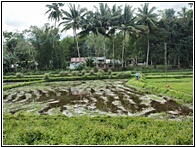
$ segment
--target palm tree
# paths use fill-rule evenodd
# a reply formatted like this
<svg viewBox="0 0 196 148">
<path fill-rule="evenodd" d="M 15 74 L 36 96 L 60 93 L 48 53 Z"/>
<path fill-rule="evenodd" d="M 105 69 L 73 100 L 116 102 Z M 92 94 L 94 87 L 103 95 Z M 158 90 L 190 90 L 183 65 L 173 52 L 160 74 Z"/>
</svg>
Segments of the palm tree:
<svg viewBox="0 0 196 148">
<path fill-rule="evenodd" d="M 49 8 L 49 9 L 45 14 L 49 13 L 48 19 L 55 20 L 55 23 L 54 26 L 56 30 L 56 22 L 60 21 L 60 19 L 62 16 L 62 14 L 60 10 L 59 11 L 59 7 L 61 7 L 65 5 L 62 3 L 52 3 L 52 5 L 47 5 L 45 6 Z M 53 45 L 52 43 L 54 49 L 54 38 L 53 40 Z"/>
<path fill-rule="evenodd" d="M 111 18 L 111 14 L 110 9 L 107 4 L 106 2 L 105 5 L 103 3 L 99 3 L 99 8 L 95 6 L 94 7 L 96 10 L 96 14 L 98 15 L 97 19 L 101 22 L 103 29 L 104 33 L 105 32 L 104 37 L 104 68 L 106 68 L 106 45 L 105 41 L 106 43 L 106 38 L 107 36 L 105 34 L 107 34 L 106 31 L 109 30 L 109 24 L 110 26 L 109 22 Z"/>
<path fill-rule="evenodd" d="M 181 11 L 177 12 L 178 15 L 182 18 L 186 18 L 187 16 L 187 12 L 188 12 L 186 7 L 182 7 Z"/>
<path fill-rule="evenodd" d="M 59 7 L 61 7 L 65 5 L 61 3 L 52 3 L 52 5 L 47 5 L 45 6 L 49 8 L 49 9 L 45 14 L 49 13 L 50 11 L 49 17 L 48 15 L 48 19 L 55 20 L 54 28 L 55 27 L 56 29 L 56 22 L 59 21 L 60 21 L 60 19 L 62 16 L 62 14 L 60 10 L 59 11 Z"/>
<path fill-rule="evenodd" d="M 105 28 L 102 26 L 102 22 L 98 19 L 99 15 L 98 13 L 94 13 L 91 11 L 89 11 L 87 16 L 85 20 L 83 22 L 82 27 L 82 31 L 78 33 L 80 37 L 81 38 L 82 38 L 90 34 L 91 33 L 93 33 L 94 39 L 94 44 L 95 56 L 98 57 L 97 44 L 97 38 L 99 34 L 100 36 L 100 34 L 104 36 L 106 36 L 110 38 L 110 37 L 106 32 Z M 98 69 L 97 57 L 96 59 L 96 66 Z"/>
<path fill-rule="evenodd" d="M 145 25 L 147 28 L 148 29 L 147 34 L 147 43 L 148 41 L 147 45 L 148 43 L 147 47 L 147 51 L 146 66 L 148 66 L 149 50 L 150 50 L 149 35 L 153 27 L 155 27 L 155 26 L 157 19 L 157 14 L 152 12 L 157 8 L 155 7 L 151 7 L 153 8 L 149 9 L 149 3 L 144 3 L 146 4 L 140 6 L 143 8 L 138 8 L 138 12 L 140 13 L 137 14 L 138 18 L 138 24 Z"/>
<path fill-rule="evenodd" d="M 111 34 L 112 40 L 112 44 L 113 58 L 113 68 L 115 63 L 115 57 L 114 59 L 115 55 L 114 56 L 115 49 L 114 44 L 114 40 L 116 29 L 117 28 L 113 26 L 119 26 L 120 22 L 121 10 L 122 12 L 121 6 L 116 7 L 116 5 L 115 3 L 112 7 L 111 12 L 111 17 L 110 22 L 109 22 L 112 27 L 111 28 L 108 33 L 110 36 Z"/>
<path fill-rule="evenodd" d="M 142 26 L 140 25 L 136 25 L 136 17 L 133 16 L 134 11 L 135 9 L 132 10 L 132 7 L 130 5 L 126 4 L 123 10 L 124 11 L 120 18 L 121 25 L 118 27 L 117 28 L 123 32 L 123 37 L 124 35 L 122 43 L 122 68 L 124 65 L 124 61 L 125 57 L 124 52 L 125 54 L 125 46 L 127 37 L 127 33 L 132 34 L 138 33 L 141 31 L 138 29 L 142 29 Z"/>
<path fill-rule="evenodd" d="M 64 20 L 58 25 L 61 26 L 59 25 L 64 25 L 64 27 L 61 32 L 65 31 L 63 30 L 68 30 L 72 28 L 73 29 L 73 33 L 76 44 L 77 49 L 78 53 L 78 57 L 80 58 L 80 53 L 78 43 L 77 36 L 77 32 L 75 31 L 81 27 L 82 23 L 83 20 L 86 14 L 88 13 L 86 8 L 80 8 L 80 5 L 78 5 L 77 10 L 74 3 L 73 6 L 70 2 L 68 5 L 69 9 L 69 12 L 67 11 L 62 10 L 62 13 L 66 16 L 62 18 Z"/>
</svg>

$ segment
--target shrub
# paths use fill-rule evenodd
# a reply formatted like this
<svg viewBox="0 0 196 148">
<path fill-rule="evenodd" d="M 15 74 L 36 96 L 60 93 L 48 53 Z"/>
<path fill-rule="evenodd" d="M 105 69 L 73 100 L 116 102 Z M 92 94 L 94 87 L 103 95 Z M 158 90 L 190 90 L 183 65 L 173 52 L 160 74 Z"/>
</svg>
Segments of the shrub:
<svg viewBox="0 0 196 148">
<path fill-rule="evenodd" d="M 21 73 L 16 73 L 16 78 L 21 78 L 25 76 Z"/>
<path fill-rule="evenodd" d="M 88 67 L 92 67 L 96 65 L 95 64 L 93 58 L 87 58 L 86 63 L 87 68 Z"/>
<path fill-rule="evenodd" d="M 87 72 L 85 73 L 89 73 L 90 72 L 90 68 L 89 67 L 85 67 L 84 70 Z"/>
<path fill-rule="evenodd" d="M 118 76 L 117 74 L 118 78 L 123 78 L 121 79 L 126 78 L 130 78 L 131 77 L 131 73 L 118 73 Z"/>
<path fill-rule="evenodd" d="M 50 74 L 49 73 L 45 73 L 43 78 L 45 81 L 49 81 L 50 79 Z"/>
<path fill-rule="evenodd" d="M 86 70 L 82 70 L 81 73 L 83 76 L 86 72 Z"/>
<path fill-rule="evenodd" d="M 72 71 L 71 75 L 72 73 L 72 76 L 77 76 L 78 74 L 78 72 L 76 71 Z"/>
<path fill-rule="evenodd" d="M 103 72 L 108 72 L 109 68 L 108 70 L 108 67 L 107 67 L 103 69 L 105 71 Z"/>
<path fill-rule="evenodd" d="M 110 68 L 108 71 L 108 75 L 111 75 L 112 74 L 112 70 Z"/>
<path fill-rule="evenodd" d="M 98 68 L 96 67 L 93 68 L 95 74 L 96 73 L 98 72 Z"/>
<path fill-rule="evenodd" d="M 90 74 L 86 73 L 85 72 L 84 77 L 88 77 L 88 75 Z"/>
<path fill-rule="evenodd" d="M 92 75 L 94 74 L 94 70 L 90 70 L 89 72 L 91 76 Z"/>
<path fill-rule="evenodd" d="M 79 70 L 83 70 L 85 68 L 85 64 L 83 62 L 82 64 L 78 64 L 80 65 L 75 69 Z"/>
<path fill-rule="evenodd" d="M 98 71 L 98 77 L 100 77 L 104 75 L 104 70 L 100 69 Z"/>
<path fill-rule="evenodd" d="M 99 68 L 98 73 L 104 74 L 104 70 L 100 69 Z"/>
<path fill-rule="evenodd" d="M 58 74 L 61 76 L 68 76 L 68 72 L 64 71 L 62 71 Z"/>
<path fill-rule="evenodd" d="M 78 72 L 77 75 L 78 76 L 83 76 L 83 73 Z"/>
</svg>

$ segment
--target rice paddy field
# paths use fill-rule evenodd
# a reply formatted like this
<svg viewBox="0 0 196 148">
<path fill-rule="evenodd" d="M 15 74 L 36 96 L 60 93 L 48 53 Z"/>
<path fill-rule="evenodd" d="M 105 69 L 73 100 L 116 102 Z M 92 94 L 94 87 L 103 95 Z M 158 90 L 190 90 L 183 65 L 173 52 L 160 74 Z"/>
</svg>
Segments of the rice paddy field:
<svg viewBox="0 0 196 148">
<path fill-rule="evenodd" d="M 21 82 L 18 78 L 16 83 L 13 76 L 4 77 L 3 106 L 3 145 L 187 145 L 189 146 L 194 145 L 193 112 L 194 99 L 193 98 L 193 71 L 183 71 L 177 72 L 168 72 L 167 76 L 162 72 L 147 73 L 141 72 L 142 76 L 137 82 L 134 76 L 134 72 L 129 73 L 125 72 L 128 77 L 122 79 L 122 75 L 118 78 L 106 77 L 100 80 L 100 76 L 88 79 L 85 75 L 84 79 L 75 77 L 76 79 L 55 76 L 54 81 L 44 81 L 40 79 L 41 75 L 36 79 L 36 75 L 29 76 L 32 80 L 29 82 Z"/>
</svg>

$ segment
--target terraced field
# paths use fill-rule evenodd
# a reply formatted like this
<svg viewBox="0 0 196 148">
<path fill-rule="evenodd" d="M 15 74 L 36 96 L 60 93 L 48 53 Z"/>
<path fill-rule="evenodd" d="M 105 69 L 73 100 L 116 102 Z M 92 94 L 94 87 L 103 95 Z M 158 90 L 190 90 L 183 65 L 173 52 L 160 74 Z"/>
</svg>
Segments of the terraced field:
<svg viewBox="0 0 196 148">
<path fill-rule="evenodd" d="M 124 83 L 127 81 L 125 80 L 105 80 L 83 81 L 77 81 L 55 82 L 35 84 L 28 86 L 15 88 L 8 90 L 4 91 L 3 96 L 3 109 L 4 113 L 9 113 L 14 114 L 20 111 L 25 112 L 29 112 L 35 114 L 47 114 L 52 115 L 59 114 L 63 114 L 67 116 L 76 116 L 87 115 L 94 116 L 98 115 L 123 116 L 144 116 L 148 117 L 157 116 L 160 118 L 167 115 L 167 117 L 176 119 L 185 116 L 192 115 L 192 108 L 179 104 L 171 98 L 164 96 L 160 96 L 142 93 L 134 89 L 125 86 Z"/>
</svg>

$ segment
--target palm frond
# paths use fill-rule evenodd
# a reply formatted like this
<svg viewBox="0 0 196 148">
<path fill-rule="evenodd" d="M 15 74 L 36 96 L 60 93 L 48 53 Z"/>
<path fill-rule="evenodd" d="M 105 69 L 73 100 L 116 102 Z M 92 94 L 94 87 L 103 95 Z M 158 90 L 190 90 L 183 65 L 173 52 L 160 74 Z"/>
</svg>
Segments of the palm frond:
<svg viewBox="0 0 196 148">
<path fill-rule="evenodd" d="M 52 10 L 50 9 L 44 14 L 46 14 Z"/>
</svg>

